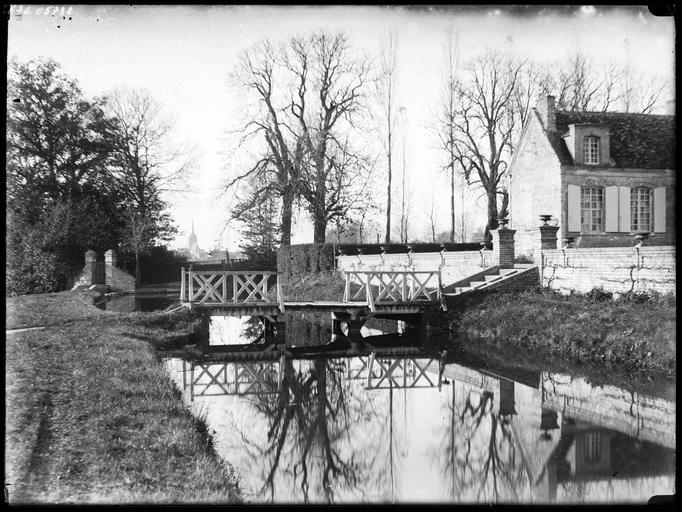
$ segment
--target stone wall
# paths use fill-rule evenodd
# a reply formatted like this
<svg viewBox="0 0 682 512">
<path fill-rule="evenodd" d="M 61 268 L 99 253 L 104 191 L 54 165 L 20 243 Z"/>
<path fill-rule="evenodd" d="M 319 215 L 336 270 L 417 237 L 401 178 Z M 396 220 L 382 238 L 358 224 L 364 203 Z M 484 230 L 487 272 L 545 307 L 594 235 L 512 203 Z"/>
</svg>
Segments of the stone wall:
<svg viewBox="0 0 682 512">
<path fill-rule="evenodd" d="M 103 284 L 107 286 L 110 292 L 122 293 L 125 292 L 134 292 L 136 288 L 135 278 L 123 270 L 117 267 L 117 258 L 116 251 L 110 250 L 105 252 L 105 262 L 97 262 L 97 253 L 89 249 L 85 254 L 85 262 L 84 267 L 74 278 L 74 289 L 80 286 L 88 287 L 94 284 Z M 99 269 L 100 265 L 104 267 L 100 275 Z"/>
<path fill-rule="evenodd" d="M 675 246 L 643 246 L 638 249 L 633 247 L 607 248 L 570 248 L 563 250 L 543 250 L 542 255 L 541 277 L 543 285 L 562 292 L 576 291 L 587 292 L 595 288 L 602 288 L 607 291 L 616 293 L 656 291 L 662 293 L 675 293 Z"/>
<path fill-rule="evenodd" d="M 339 271 L 352 270 L 400 271 L 404 270 L 431 271 L 441 269 L 442 281 L 444 287 L 485 269 L 498 265 L 497 259 L 493 251 L 489 250 L 480 251 L 438 252 L 426 253 L 371 255 L 337 256 L 337 267 Z"/>
</svg>

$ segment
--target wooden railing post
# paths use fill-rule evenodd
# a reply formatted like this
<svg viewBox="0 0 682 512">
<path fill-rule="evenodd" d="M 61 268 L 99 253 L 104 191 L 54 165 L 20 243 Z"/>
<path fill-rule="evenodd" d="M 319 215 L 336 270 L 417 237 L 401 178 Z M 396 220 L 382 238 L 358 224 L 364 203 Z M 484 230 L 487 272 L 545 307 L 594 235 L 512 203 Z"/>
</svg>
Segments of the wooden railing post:
<svg viewBox="0 0 682 512">
<path fill-rule="evenodd" d="M 345 275 L 345 285 L 343 302 L 348 302 L 350 299 L 350 274 L 346 270 Z"/>
<path fill-rule="evenodd" d="M 401 297 L 403 302 L 407 302 L 407 291 L 406 274 L 402 273 L 404 274 L 401 274 Z"/>
<path fill-rule="evenodd" d="M 279 308 L 282 313 L 284 312 L 284 301 L 280 278 L 280 273 L 277 274 L 276 288 L 277 296 L 277 300 L 279 304 Z"/>
<path fill-rule="evenodd" d="M 438 272 L 438 285 L 437 296 L 441 306 L 441 310 L 443 311 L 447 311 L 447 305 L 444 299 L 443 290 L 442 277 L 440 269 Z"/>
<path fill-rule="evenodd" d="M 182 267 L 181 268 L 181 278 L 180 297 L 180 301 L 183 302 L 185 301 L 185 270 L 184 266 Z"/>
<path fill-rule="evenodd" d="M 194 282 L 192 268 L 190 265 L 190 268 L 188 272 L 189 286 L 189 294 L 188 301 L 192 303 L 194 295 L 193 290 L 193 280 Z"/>
<path fill-rule="evenodd" d="M 370 311 L 375 312 L 375 307 L 370 284 L 371 277 L 371 273 L 365 273 L 366 295 L 367 299 L 367 303 L 370 308 Z"/>
<path fill-rule="evenodd" d="M 236 274 L 232 274 L 233 290 L 233 302 L 236 303 L 238 302 L 238 294 L 237 290 L 238 286 L 238 275 Z"/>
</svg>

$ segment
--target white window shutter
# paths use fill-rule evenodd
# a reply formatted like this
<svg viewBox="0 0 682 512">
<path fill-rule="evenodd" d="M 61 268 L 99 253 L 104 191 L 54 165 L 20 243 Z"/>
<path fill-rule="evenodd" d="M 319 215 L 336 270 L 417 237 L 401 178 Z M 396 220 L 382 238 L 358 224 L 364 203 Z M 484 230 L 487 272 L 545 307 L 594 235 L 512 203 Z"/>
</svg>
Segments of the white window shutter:
<svg viewBox="0 0 682 512">
<path fill-rule="evenodd" d="M 605 189 L 605 232 L 618 232 L 618 210 L 619 194 L 617 186 L 607 186 Z"/>
<path fill-rule="evenodd" d="M 581 195 L 581 188 L 578 186 L 569 184 L 568 187 L 567 199 L 568 213 L 568 231 L 574 231 L 578 232 L 581 231 L 581 209 L 580 205 Z"/>
<path fill-rule="evenodd" d="M 629 233 L 631 230 L 631 208 L 630 187 L 620 186 L 619 188 L 619 231 Z"/>
<path fill-rule="evenodd" d="M 659 233 L 666 233 L 666 192 L 665 187 L 659 187 L 654 189 L 654 232 Z"/>
</svg>

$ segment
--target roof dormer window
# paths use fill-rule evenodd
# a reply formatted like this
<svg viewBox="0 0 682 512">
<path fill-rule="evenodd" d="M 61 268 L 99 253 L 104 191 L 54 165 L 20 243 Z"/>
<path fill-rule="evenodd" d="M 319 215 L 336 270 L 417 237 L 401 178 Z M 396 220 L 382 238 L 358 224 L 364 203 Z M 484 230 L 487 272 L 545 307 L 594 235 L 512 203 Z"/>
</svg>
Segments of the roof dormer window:
<svg viewBox="0 0 682 512">
<path fill-rule="evenodd" d="M 584 136 L 583 142 L 584 158 L 584 163 L 594 165 L 599 164 L 600 156 L 600 138 L 594 135 Z"/>
</svg>

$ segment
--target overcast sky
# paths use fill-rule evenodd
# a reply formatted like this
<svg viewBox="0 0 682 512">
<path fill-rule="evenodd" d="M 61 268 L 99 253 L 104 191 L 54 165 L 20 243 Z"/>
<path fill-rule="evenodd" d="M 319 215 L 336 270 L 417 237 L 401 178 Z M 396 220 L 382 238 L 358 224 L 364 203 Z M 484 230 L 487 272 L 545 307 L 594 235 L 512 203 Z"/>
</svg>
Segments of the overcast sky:
<svg viewBox="0 0 682 512">
<path fill-rule="evenodd" d="M 227 199 L 219 197 L 219 190 L 234 162 L 229 161 L 225 132 L 238 126 L 239 97 L 227 82 L 239 52 L 265 36 L 276 40 L 318 29 L 345 30 L 353 45 L 377 56 L 383 36 L 392 29 L 398 39 L 399 103 L 406 108 L 408 135 L 406 170 L 413 189 L 413 227 L 410 233 L 423 238 L 428 225 L 424 203 L 433 193 L 437 206 L 438 231 L 448 230 L 449 196 L 446 179 L 438 170 L 441 164 L 430 127 L 442 86 L 443 50 L 449 25 L 457 32 L 460 62 L 489 48 L 505 48 L 538 61 L 560 58 L 576 48 L 596 57 L 631 61 L 634 67 L 672 81 L 674 74 L 674 26 L 672 18 L 654 17 L 644 8 L 580 7 L 558 8 L 468 7 L 424 8 L 345 6 L 306 7 L 286 6 L 65 6 L 62 13 L 32 5 L 9 18 L 8 56 L 24 61 L 39 56 L 52 57 L 60 63 L 67 74 L 77 79 L 86 95 L 98 95 L 117 87 L 146 87 L 174 119 L 179 138 L 199 149 L 194 190 L 173 199 L 172 212 L 181 232 L 174 246 L 185 247 L 192 217 L 200 246 L 204 249 L 227 244 L 232 251 L 238 244 L 238 234 L 231 230 L 221 239 L 217 238 L 226 218 Z M 312 242 L 312 229 L 303 221 L 295 230 L 294 244 Z M 482 214 L 475 223 L 485 225 L 485 218 Z"/>
</svg>

